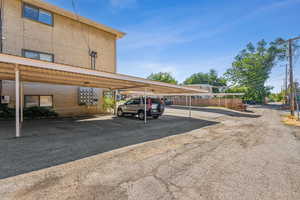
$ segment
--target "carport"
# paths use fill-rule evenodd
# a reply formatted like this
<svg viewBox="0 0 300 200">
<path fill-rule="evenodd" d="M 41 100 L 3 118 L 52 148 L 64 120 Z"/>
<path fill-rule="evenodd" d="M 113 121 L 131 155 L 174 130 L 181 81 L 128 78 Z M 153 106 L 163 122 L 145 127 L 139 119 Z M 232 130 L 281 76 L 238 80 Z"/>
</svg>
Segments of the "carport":
<svg viewBox="0 0 300 200">
<path fill-rule="evenodd" d="M 16 137 L 21 137 L 21 125 L 23 122 L 23 105 L 22 98 L 23 100 L 22 82 L 33 82 L 55 84 L 79 86 L 97 88 L 105 88 L 116 92 L 119 90 L 132 90 L 144 92 L 145 100 L 147 93 L 158 94 L 180 94 L 199 93 L 203 93 L 207 91 L 191 88 L 159 82 L 121 74 L 104 72 L 62 64 L 53 63 L 4 54 L 0 54 L 0 80 L 15 80 L 15 88 L 16 128 Z"/>
<path fill-rule="evenodd" d="M 219 99 L 219 102 L 222 97 L 231 96 L 233 97 L 238 96 L 244 96 L 244 93 L 209 93 L 208 91 L 201 89 L 199 90 L 201 91 L 200 93 L 198 89 L 198 93 L 159 93 L 147 92 L 131 91 L 126 91 L 128 90 L 121 91 L 121 93 L 126 94 L 134 95 L 139 96 L 146 96 L 144 95 L 150 96 L 154 96 L 163 97 L 163 98 L 172 96 L 173 97 L 182 96 L 180 97 L 185 97 L 185 100 L 186 106 L 183 106 L 188 108 L 189 112 L 188 114 L 191 119 L 192 115 L 192 97 L 200 96 L 204 94 L 207 96 L 216 97 L 220 98 Z M 226 103 L 226 99 L 225 97 L 225 101 Z M 145 122 L 146 124 L 146 120 L 145 118 Z"/>
</svg>

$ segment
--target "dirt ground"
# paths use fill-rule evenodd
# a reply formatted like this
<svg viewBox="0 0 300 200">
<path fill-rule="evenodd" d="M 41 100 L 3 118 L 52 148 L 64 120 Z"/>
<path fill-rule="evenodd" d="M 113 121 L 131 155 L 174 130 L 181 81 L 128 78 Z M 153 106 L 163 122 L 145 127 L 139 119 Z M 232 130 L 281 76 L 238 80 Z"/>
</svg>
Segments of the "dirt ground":
<svg viewBox="0 0 300 200">
<path fill-rule="evenodd" d="M 187 109 L 168 109 L 165 117 L 159 120 L 151 120 L 147 126 L 142 126 L 141 122 L 127 118 L 107 123 L 107 127 L 100 126 L 103 122 L 92 120 L 78 127 L 71 123 L 63 123 L 73 134 L 68 135 L 66 130 L 54 135 L 49 132 L 45 135 L 28 127 L 28 136 L 18 141 L 9 138 L 13 132 L 6 126 L 7 134 L 2 135 L 0 139 L 1 157 L 0 172 L 11 173 L 8 177 L 0 180 L 0 200 L 12 199 L 23 200 L 42 199 L 115 200 L 241 200 L 300 200 L 300 127 L 291 127 L 281 124 L 280 112 L 273 107 L 257 107 L 251 109 L 254 113 L 240 113 L 222 109 L 203 108 L 193 109 L 193 119 L 186 119 Z M 75 161 L 71 162 L 67 159 L 51 159 L 47 161 L 47 157 L 42 155 L 50 148 L 57 151 L 48 156 L 58 155 L 66 151 L 62 157 L 71 156 Z M 105 140 L 113 144 L 109 139 L 113 140 L 120 145 L 110 148 L 102 148 L 100 141 Z M 27 159 L 36 162 L 40 161 L 34 157 L 40 157 L 41 165 L 35 164 L 31 167 L 21 166 Z M 82 126 L 91 127 L 90 134 L 85 133 L 89 140 L 82 138 Z M 58 143 L 54 136 L 63 138 L 65 143 Z M 22 150 L 32 155 L 22 159 Z M 65 147 L 61 144 L 75 143 L 75 147 Z M 41 148 L 31 153 L 30 146 Z M 117 128 L 108 128 L 115 123 L 120 124 Z M 86 144 L 85 153 L 76 157 L 83 149 Z M 125 138 L 135 140 L 130 143 L 121 137 Z M 45 143 L 55 144 L 57 148 L 47 145 Z M 13 147 L 20 153 L 13 153 Z M 50 168 L 44 168 L 49 165 L 57 165 Z M 110 134 L 102 134 L 108 130 Z M 0 128 L 0 134 L 5 130 Z M 77 146 L 81 151 L 76 151 Z M 8 170 L 11 166 L 14 170 Z M 82 139 L 83 144 L 79 145 Z"/>
</svg>

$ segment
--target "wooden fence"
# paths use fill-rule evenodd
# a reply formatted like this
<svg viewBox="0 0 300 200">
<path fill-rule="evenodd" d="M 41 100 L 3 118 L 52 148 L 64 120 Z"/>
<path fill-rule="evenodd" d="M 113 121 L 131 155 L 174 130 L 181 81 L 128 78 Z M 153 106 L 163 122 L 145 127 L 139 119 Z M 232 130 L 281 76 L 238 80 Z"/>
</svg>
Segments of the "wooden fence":
<svg viewBox="0 0 300 200">
<path fill-rule="evenodd" d="M 191 100 L 191 105 L 194 106 L 210 106 L 223 107 L 236 110 L 244 111 L 246 108 L 242 101 L 242 99 L 238 98 L 217 98 L 205 99 L 198 97 L 193 96 Z M 176 96 L 167 98 L 171 100 L 173 105 L 181 105 L 188 106 L 189 104 L 189 97 L 181 96 Z"/>
</svg>

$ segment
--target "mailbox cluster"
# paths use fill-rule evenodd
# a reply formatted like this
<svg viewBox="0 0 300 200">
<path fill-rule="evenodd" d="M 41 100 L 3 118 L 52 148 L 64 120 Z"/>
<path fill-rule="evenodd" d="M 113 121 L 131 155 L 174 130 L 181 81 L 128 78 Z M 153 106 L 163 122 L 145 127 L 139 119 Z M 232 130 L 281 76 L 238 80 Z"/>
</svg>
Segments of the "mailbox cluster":
<svg viewBox="0 0 300 200">
<path fill-rule="evenodd" d="M 97 89 L 85 87 L 80 87 L 79 90 L 79 104 L 82 105 L 96 105 L 98 102 L 99 97 L 98 97 L 97 93 Z"/>
</svg>

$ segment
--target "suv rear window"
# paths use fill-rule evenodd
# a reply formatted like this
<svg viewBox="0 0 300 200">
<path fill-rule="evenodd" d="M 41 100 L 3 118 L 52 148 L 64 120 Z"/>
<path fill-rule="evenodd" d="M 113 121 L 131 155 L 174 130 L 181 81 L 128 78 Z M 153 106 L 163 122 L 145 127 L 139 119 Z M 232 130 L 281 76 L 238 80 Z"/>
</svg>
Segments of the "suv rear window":
<svg viewBox="0 0 300 200">
<path fill-rule="evenodd" d="M 140 104 L 140 99 L 132 99 L 128 101 L 127 100 L 127 105 L 136 105 Z"/>
<path fill-rule="evenodd" d="M 151 98 L 151 103 L 154 104 L 152 103 L 156 104 L 160 104 L 161 102 L 161 100 L 156 98 Z M 144 98 L 142 98 L 142 104 L 144 104 Z M 149 102 L 149 98 L 147 98 L 147 104 Z"/>
<path fill-rule="evenodd" d="M 162 102 L 158 99 L 151 99 L 151 102 L 156 104 L 160 104 Z"/>
</svg>

